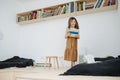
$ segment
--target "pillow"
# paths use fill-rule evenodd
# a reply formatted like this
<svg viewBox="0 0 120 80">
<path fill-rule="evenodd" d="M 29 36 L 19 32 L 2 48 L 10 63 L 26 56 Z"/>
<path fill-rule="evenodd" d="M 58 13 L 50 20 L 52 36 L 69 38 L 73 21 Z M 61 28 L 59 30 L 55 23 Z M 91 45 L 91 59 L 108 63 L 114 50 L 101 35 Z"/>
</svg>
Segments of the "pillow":
<svg viewBox="0 0 120 80">
<path fill-rule="evenodd" d="M 93 56 L 89 54 L 88 55 L 84 55 L 84 59 L 85 59 L 87 63 L 95 63 L 94 56 Z"/>
<path fill-rule="evenodd" d="M 114 59 L 116 58 L 112 56 L 107 56 L 109 57 L 102 57 L 104 58 L 98 57 L 93 58 L 96 60 L 94 61 L 104 61 Z"/>
</svg>

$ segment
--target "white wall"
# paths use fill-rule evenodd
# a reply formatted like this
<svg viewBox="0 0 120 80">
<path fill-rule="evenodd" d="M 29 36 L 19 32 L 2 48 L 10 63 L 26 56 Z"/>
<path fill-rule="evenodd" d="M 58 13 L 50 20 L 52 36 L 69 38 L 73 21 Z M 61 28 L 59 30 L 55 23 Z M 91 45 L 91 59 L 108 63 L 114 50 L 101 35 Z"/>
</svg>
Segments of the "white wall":
<svg viewBox="0 0 120 80">
<path fill-rule="evenodd" d="M 0 12 L 1 10 L 0 17 L 0 32 L 1 32 L 3 37 L 1 41 L 0 39 L 0 58 L 1 60 L 6 58 L 11 57 L 14 55 L 17 55 L 17 48 L 18 50 L 17 45 L 18 47 L 17 43 L 18 41 L 17 39 L 18 35 L 17 37 L 18 31 L 17 32 L 18 27 L 16 23 L 15 24 L 16 12 L 18 8 L 17 9 L 17 4 L 9 0 L 1 0 L 0 3 Z"/>
<path fill-rule="evenodd" d="M 3 38 L 0 42 L 0 55 L 1 53 L 0 59 L 2 60 L 12 56 L 18 55 L 19 56 L 33 59 L 37 62 L 39 62 L 43 61 L 41 57 L 43 57 L 47 55 L 55 55 L 62 56 L 64 55 L 65 45 L 64 33 L 67 26 L 68 17 L 66 18 L 52 20 L 40 22 L 24 25 L 22 25 L 16 24 L 16 13 L 32 10 L 45 7 L 62 3 L 72 1 L 74 0 L 28 0 L 1 0 L 0 3 L 0 9 L 1 13 L 0 18 L 0 30 L 3 34 Z M 91 14 L 80 16 L 75 16 L 77 19 L 79 23 L 80 27 L 80 37 L 78 45 L 79 49 L 79 54 L 81 54 L 85 53 L 85 49 L 87 54 L 91 54 L 95 56 L 106 56 L 110 55 L 112 56 L 116 56 L 120 54 L 120 8 L 119 6 L 118 10 L 105 12 Z"/>
</svg>

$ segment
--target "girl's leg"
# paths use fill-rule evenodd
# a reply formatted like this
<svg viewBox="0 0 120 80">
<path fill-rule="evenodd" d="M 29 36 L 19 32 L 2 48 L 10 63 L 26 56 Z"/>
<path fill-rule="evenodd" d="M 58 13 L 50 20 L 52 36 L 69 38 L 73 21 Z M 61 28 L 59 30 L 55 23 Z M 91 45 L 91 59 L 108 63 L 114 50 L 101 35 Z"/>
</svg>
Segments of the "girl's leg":
<svg viewBox="0 0 120 80">
<path fill-rule="evenodd" d="M 73 61 L 71 61 L 71 66 L 72 68 L 75 64 L 75 62 Z"/>
</svg>

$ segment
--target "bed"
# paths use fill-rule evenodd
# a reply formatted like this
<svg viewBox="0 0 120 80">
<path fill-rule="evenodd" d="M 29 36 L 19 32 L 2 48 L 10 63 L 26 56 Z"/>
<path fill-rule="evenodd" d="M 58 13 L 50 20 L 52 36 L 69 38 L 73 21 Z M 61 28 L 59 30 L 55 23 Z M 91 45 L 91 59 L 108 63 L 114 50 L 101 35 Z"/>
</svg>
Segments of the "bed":
<svg viewBox="0 0 120 80">
<path fill-rule="evenodd" d="M 102 61 L 95 63 L 85 64 L 87 63 L 79 64 L 69 69 L 62 74 L 60 75 L 80 75 L 95 76 L 120 76 L 120 58 L 119 57 L 117 58 L 113 58 Z"/>
</svg>

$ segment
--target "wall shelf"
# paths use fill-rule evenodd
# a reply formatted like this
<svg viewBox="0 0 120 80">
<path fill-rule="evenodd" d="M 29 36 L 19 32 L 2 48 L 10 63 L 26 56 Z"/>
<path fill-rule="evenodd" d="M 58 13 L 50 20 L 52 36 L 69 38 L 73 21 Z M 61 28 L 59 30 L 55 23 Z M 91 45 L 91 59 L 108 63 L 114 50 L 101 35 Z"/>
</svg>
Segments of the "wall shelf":
<svg viewBox="0 0 120 80">
<path fill-rule="evenodd" d="M 97 0 L 77 0 L 75 1 L 66 3 L 57 5 L 44 8 L 30 11 L 21 13 L 18 13 L 16 16 L 16 22 L 19 24 L 25 24 L 38 22 L 43 21 L 55 19 L 60 18 L 62 18 L 74 16 L 78 16 L 82 15 L 95 13 L 107 11 L 116 10 L 118 7 L 118 0 L 112 0 L 115 1 L 115 3 L 111 5 L 104 6 L 104 7 L 102 6 L 102 7 L 94 8 L 93 7 L 92 8 L 90 7 L 90 9 L 86 9 L 87 7 L 86 8 L 87 3 L 89 7 L 90 6 L 92 6 L 93 3 L 94 5 L 94 7 L 95 7 L 96 3 L 97 5 Z M 29 19 L 30 15 L 31 13 L 32 15 L 32 19 Z M 56 15 L 55 11 L 56 9 L 57 13 Z M 47 15 L 51 15 L 49 16 L 45 16 Z M 72 6 L 73 4 L 74 6 L 74 7 Z M 68 9 L 66 7 L 67 5 Z M 108 1 L 106 0 L 104 0 L 106 1 Z M 100 4 L 102 5 L 102 3 Z M 81 7 L 82 5 L 82 9 Z M 79 11 L 78 9 L 79 7 Z M 60 10 L 61 8 L 61 12 Z M 73 9 L 73 13 L 72 11 Z M 39 16 L 38 14 L 39 12 Z M 45 15 L 43 15 L 44 13 Z M 108 0 L 109 1 L 111 0 Z M 105 5 L 105 2 L 104 3 Z M 81 3 L 83 4 L 80 4 Z M 44 16 L 46 17 L 43 17 Z"/>
</svg>

